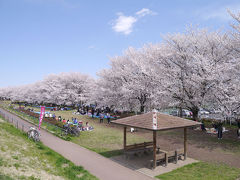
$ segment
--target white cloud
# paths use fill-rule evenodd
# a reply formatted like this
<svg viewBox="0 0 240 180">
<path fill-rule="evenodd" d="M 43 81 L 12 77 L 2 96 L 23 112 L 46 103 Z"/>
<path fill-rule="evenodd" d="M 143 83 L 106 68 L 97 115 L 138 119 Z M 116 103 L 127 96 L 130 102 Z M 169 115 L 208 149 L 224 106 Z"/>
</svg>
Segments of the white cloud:
<svg viewBox="0 0 240 180">
<path fill-rule="evenodd" d="M 137 22 L 137 19 L 135 17 L 131 16 L 124 16 L 124 15 L 120 13 L 118 19 L 116 21 L 115 25 L 112 27 L 115 32 L 124 33 L 126 35 L 130 34 L 132 32 L 133 24 Z"/>
<path fill-rule="evenodd" d="M 136 12 L 135 15 L 131 16 L 126 16 L 122 13 L 117 13 L 118 17 L 114 22 L 112 26 L 112 28 L 115 32 L 122 33 L 126 35 L 128 35 L 133 31 L 133 27 L 136 22 L 141 18 L 147 15 L 156 15 L 156 13 L 146 8 L 144 8 L 139 11 Z"/>
<path fill-rule="evenodd" d="M 157 13 L 150 10 L 151 9 L 144 8 L 142 9 L 141 10 L 136 12 L 136 15 L 140 16 L 138 17 L 143 17 L 147 15 L 156 15 Z"/>
</svg>

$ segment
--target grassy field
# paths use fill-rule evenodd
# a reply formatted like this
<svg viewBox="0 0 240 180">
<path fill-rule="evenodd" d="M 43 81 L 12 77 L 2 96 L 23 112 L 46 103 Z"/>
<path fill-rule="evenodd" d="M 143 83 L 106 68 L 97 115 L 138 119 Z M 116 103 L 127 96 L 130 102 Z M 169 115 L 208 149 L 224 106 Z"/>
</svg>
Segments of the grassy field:
<svg viewBox="0 0 240 180">
<path fill-rule="evenodd" d="M 105 120 L 103 124 L 99 124 L 99 119 L 95 118 L 93 119 L 87 116 L 77 115 L 76 115 L 72 113 L 74 111 L 56 111 L 55 113 L 58 117 L 59 115 L 63 118 L 71 120 L 72 117 L 76 117 L 78 120 L 82 120 L 84 124 L 88 121 L 90 125 L 94 127 L 94 131 L 88 131 L 81 132 L 80 136 L 78 137 L 73 137 L 71 141 L 93 151 L 94 151 L 106 157 L 110 157 L 116 155 L 118 155 L 122 153 L 121 149 L 123 148 L 123 130 L 121 127 L 120 129 L 116 128 L 112 128 L 111 125 L 108 125 Z M 147 139 L 141 136 L 128 132 L 127 135 L 127 142 L 128 144 L 132 144 L 141 142 L 148 141 Z"/>
<path fill-rule="evenodd" d="M 121 154 L 123 152 L 121 151 L 123 144 L 123 128 L 115 128 L 107 124 L 106 121 L 102 124 L 99 123 L 99 119 L 93 119 L 87 116 L 77 115 L 73 114 L 73 111 L 54 111 L 55 115 L 63 118 L 71 120 L 73 117 L 83 121 L 83 123 L 89 122 L 90 125 L 94 127 L 94 131 L 82 132 L 79 137 L 71 137 L 71 141 L 93 151 L 94 151 L 106 157 L 109 157 Z M 202 162 L 201 162 L 188 165 L 168 173 L 156 177 L 163 180 L 169 180 L 173 179 L 186 180 L 194 179 L 199 180 L 213 180 L 217 179 L 230 180 L 234 180 L 240 176 L 240 169 L 234 168 L 224 165 L 213 164 Z M 205 142 L 205 144 L 209 145 L 213 144 L 215 146 L 216 137 L 213 137 L 206 134 L 202 134 L 201 132 L 195 131 L 192 130 L 189 136 L 189 140 L 191 140 L 191 143 L 199 143 L 199 137 L 201 137 L 201 141 Z M 145 135 L 140 135 L 137 133 L 133 133 L 127 132 L 127 143 L 130 144 L 142 142 L 151 140 L 151 136 Z M 239 142 L 236 142 L 230 139 L 224 139 L 220 142 L 217 142 L 218 145 L 225 144 L 231 147 L 229 151 L 236 153 L 239 146 Z M 182 131 L 168 131 L 159 133 L 161 138 L 174 136 L 182 139 Z M 35 110 L 39 110 L 39 108 L 34 108 Z"/>
<path fill-rule="evenodd" d="M 75 166 L 72 162 L 66 159 L 57 153 L 45 146 L 41 143 L 35 143 L 27 138 L 26 134 L 17 129 L 13 126 L 6 122 L 0 117 L 0 129 L 1 127 L 0 136 L 0 145 L 1 143 L 0 152 L 0 179 L 10 180 L 12 179 L 31 180 L 44 179 L 42 180 L 49 179 L 60 180 L 64 179 L 75 180 L 79 180 L 83 179 L 88 180 L 98 179 L 82 168 L 84 167 L 79 166 Z"/>
<path fill-rule="evenodd" d="M 235 180 L 240 177 L 240 169 L 236 168 L 233 168 L 225 165 L 221 165 L 211 164 L 203 162 L 197 162 L 199 163 L 194 163 L 180 168 L 173 171 L 156 177 L 162 180 L 211 180 Z"/>
<path fill-rule="evenodd" d="M 112 128 L 111 125 L 108 125 L 105 119 L 103 124 L 99 124 L 99 119 L 95 118 L 93 119 L 87 116 L 73 114 L 73 111 L 54 111 L 55 115 L 63 118 L 71 120 L 73 117 L 83 121 L 84 126 L 87 121 L 90 125 L 94 127 L 94 131 L 85 131 L 81 133 L 79 137 L 68 137 L 64 139 L 70 140 L 75 143 L 81 145 L 81 146 L 96 152 L 106 157 L 110 157 L 122 154 L 123 142 L 123 128 Z M 146 141 L 150 141 L 142 136 L 141 136 L 127 132 L 127 143 L 130 144 L 138 143 Z M 60 131 L 52 126 L 50 126 L 43 122 L 42 126 L 47 129 L 54 134 L 62 138 L 64 138 L 60 136 Z M 38 123 L 38 120 L 29 116 L 19 112 L 13 112 L 28 120 L 35 123 Z M 8 106 L 9 102 L 5 102 L 4 107 L 11 110 Z M 32 108 L 37 111 L 41 110 L 38 108 Z M 33 107 L 25 107 L 27 108 L 31 108 Z"/>
</svg>

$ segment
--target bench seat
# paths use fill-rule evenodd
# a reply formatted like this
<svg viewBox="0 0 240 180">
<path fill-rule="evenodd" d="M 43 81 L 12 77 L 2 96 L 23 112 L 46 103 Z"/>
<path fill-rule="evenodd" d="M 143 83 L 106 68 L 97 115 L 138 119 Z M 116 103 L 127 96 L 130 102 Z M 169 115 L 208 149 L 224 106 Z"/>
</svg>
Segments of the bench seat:
<svg viewBox="0 0 240 180">
<path fill-rule="evenodd" d="M 183 149 L 178 149 L 174 151 L 169 151 L 159 150 L 159 154 L 156 154 L 156 163 L 159 164 L 161 162 L 165 162 L 165 166 L 167 166 L 169 161 L 172 160 L 174 160 L 176 164 L 178 162 L 179 158 L 181 158 L 181 160 L 184 155 L 184 149 L 182 148 Z M 153 165 L 153 160 L 150 160 L 150 166 L 152 169 Z"/>
<path fill-rule="evenodd" d="M 129 145 L 125 147 L 124 152 L 125 158 L 127 158 L 131 155 L 136 155 L 140 156 L 144 154 L 144 153 L 148 153 L 152 151 L 153 143 L 154 142 L 144 142 L 144 143 Z"/>
</svg>

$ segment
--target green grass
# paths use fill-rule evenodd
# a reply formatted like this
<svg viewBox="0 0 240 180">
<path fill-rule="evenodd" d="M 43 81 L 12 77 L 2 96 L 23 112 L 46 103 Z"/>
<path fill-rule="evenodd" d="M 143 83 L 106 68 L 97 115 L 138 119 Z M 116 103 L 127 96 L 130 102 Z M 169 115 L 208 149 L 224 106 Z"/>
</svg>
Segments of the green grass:
<svg viewBox="0 0 240 180">
<path fill-rule="evenodd" d="M 156 177 L 162 180 L 211 180 L 235 180 L 240 177 L 240 169 L 236 168 L 234 168 L 224 165 L 218 164 L 212 164 L 204 162 L 198 162 L 176 169 L 171 172 L 160 175 Z"/>
<path fill-rule="evenodd" d="M 28 180 L 45 179 L 58 179 L 81 180 L 92 180 L 97 178 L 92 175 L 87 171 L 83 167 L 74 165 L 72 162 L 66 159 L 62 156 L 49 148 L 45 146 L 40 142 L 39 143 L 35 143 L 27 138 L 27 135 L 8 123 L 0 121 L 0 142 L 1 146 L 0 153 L 0 179 L 4 179 L 8 180 L 13 179 L 24 179 Z"/>
<path fill-rule="evenodd" d="M 43 122 L 42 126 L 49 130 L 53 134 L 65 140 L 71 141 L 84 147 L 88 149 L 98 153 L 106 157 L 110 157 L 122 154 L 123 140 L 123 129 L 119 129 L 110 127 L 106 124 L 106 119 L 104 124 L 99 124 L 99 119 L 95 118 L 93 119 L 86 116 L 77 115 L 73 114 L 72 115 L 73 111 L 54 111 L 55 115 L 67 119 L 71 120 L 73 116 L 79 120 L 81 119 L 84 124 L 88 122 L 94 127 L 94 131 L 85 132 L 81 132 L 80 137 L 65 136 L 61 136 L 61 132 L 59 129 L 55 130 L 55 126 L 49 125 L 47 127 L 47 123 Z M 132 144 L 141 142 L 148 141 L 147 139 L 141 136 L 135 135 L 136 134 L 127 133 L 127 140 L 128 144 Z M 7 109 L 23 118 L 28 120 L 34 123 L 34 124 L 38 124 L 38 119 L 25 114 L 8 107 Z M 39 108 L 34 108 L 34 110 L 39 111 Z M 31 108 L 30 106 L 25 108 Z M 6 109 L 6 104 L 5 107 Z"/>
<path fill-rule="evenodd" d="M 75 116 L 78 120 L 82 120 L 84 125 L 88 121 L 90 125 L 94 127 L 94 131 L 85 131 L 81 132 L 79 137 L 72 137 L 71 141 L 84 147 L 88 149 L 98 153 L 106 157 L 110 157 L 122 154 L 123 142 L 123 128 L 116 128 L 112 127 L 106 123 L 105 119 L 103 124 L 99 124 L 99 119 L 86 116 L 71 114 L 74 112 L 72 111 L 58 111 L 54 112 L 56 116 L 60 116 L 63 118 L 71 120 L 73 116 L 74 118 Z M 150 141 L 142 136 L 137 135 L 134 133 L 127 133 L 127 144 L 131 144 Z"/>
<path fill-rule="evenodd" d="M 6 109 L 12 113 L 13 113 L 26 120 L 36 125 L 40 124 L 39 123 L 39 119 L 26 114 L 22 112 L 18 111 L 11 106 L 10 107 L 6 105 L 6 103 L 2 104 L 0 104 L 0 106 L 1 106 Z M 47 130 L 58 137 L 60 137 L 60 138 L 68 141 L 71 140 L 71 136 L 62 136 L 61 130 L 62 129 L 54 125 L 44 121 L 42 121 L 42 123 L 41 127 Z M 36 108 L 35 108 L 35 110 L 40 110 Z M 14 107 L 17 108 L 17 106 Z M 10 121 L 11 123 L 11 120 Z"/>
<path fill-rule="evenodd" d="M 0 180 L 15 180 L 9 176 L 5 175 L 4 175 L 0 173 Z"/>
</svg>

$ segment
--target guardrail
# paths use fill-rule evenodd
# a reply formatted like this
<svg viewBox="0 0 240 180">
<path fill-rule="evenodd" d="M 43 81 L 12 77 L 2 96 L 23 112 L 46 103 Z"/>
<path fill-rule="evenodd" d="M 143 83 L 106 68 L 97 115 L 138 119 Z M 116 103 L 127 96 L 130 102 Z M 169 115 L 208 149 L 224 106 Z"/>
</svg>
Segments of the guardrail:
<svg viewBox="0 0 240 180">
<path fill-rule="evenodd" d="M 38 128 L 38 124 L 39 122 L 38 118 L 33 117 L 23 112 L 18 111 L 14 109 L 13 112 L 10 111 L 2 107 L 3 111 L 2 112 L 0 108 L 0 115 L 8 122 L 13 124 L 16 128 L 21 129 L 26 132 L 30 129 L 29 128 L 34 126 L 34 127 Z M 62 136 L 62 128 L 59 127 L 45 121 L 44 122 L 43 120 L 41 129 L 43 129 L 61 138 L 61 139 L 69 141 L 71 138 L 67 136 Z M 27 126 L 27 125 L 22 123 L 17 119 L 18 118 L 19 118 L 31 124 L 33 125 L 31 126 Z M 13 117 L 16 116 L 17 118 L 15 118 Z M 27 118 L 25 117 L 23 116 L 27 116 Z"/>
<path fill-rule="evenodd" d="M 2 119 L 14 125 L 17 129 L 21 129 L 23 132 L 27 132 L 31 126 L 29 126 L 21 122 L 16 118 L 14 118 L 14 115 L 10 115 L 7 113 L 1 110 L 0 111 L 0 115 L 4 118 Z"/>
</svg>

